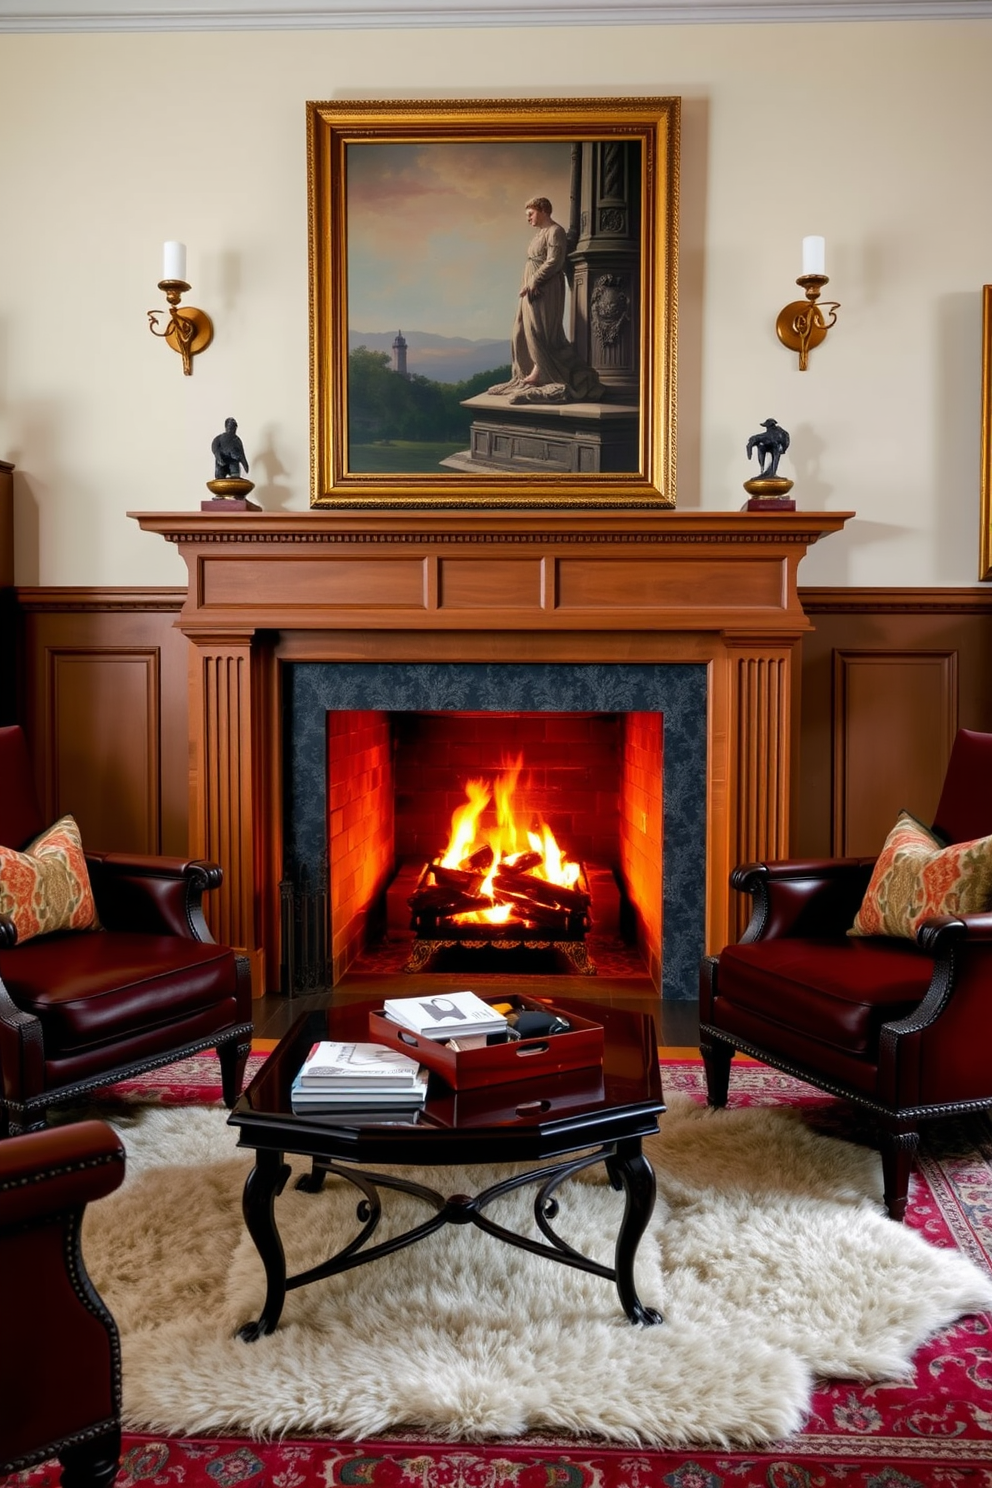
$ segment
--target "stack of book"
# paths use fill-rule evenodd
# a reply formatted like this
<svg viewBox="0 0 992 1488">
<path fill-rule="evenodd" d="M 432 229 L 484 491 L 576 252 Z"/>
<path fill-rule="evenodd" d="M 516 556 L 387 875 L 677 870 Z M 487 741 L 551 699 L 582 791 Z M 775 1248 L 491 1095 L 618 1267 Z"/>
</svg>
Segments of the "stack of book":
<svg viewBox="0 0 992 1488">
<path fill-rule="evenodd" d="M 388 1019 L 428 1039 L 448 1042 L 455 1039 L 459 1047 L 471 1047 L 464 1040 L 472 1040 L 472 1044 L 483 1043 L 492 1035 L 506 1039 L 508 1028 L 507 1018 L 471 991 L 462 991 L 434 996 L 384 1000 L 383 1011 Z"/>
<path fill-rule="evenodd" d="M 291 1086 L 291 1102 L 294 1113 L 329 1111 L 365 1113 L 391 1113 L 395 1119 L 403 1119 L 406 1112 L 421 1109 L 426 1097 L 428 1073 L 414 1058 L 376 1043 L 321 1041 L 313 1045 Z"/>
</svg>

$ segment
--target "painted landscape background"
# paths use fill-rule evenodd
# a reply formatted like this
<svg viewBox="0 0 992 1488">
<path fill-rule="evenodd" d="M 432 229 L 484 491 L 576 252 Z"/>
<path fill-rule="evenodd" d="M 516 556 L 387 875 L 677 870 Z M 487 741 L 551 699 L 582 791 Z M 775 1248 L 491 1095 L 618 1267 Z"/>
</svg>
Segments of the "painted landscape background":
<svg viewBox="0 0 992 1488">
<path fill-rule="evenodd" d="M 510 376 L 509 338 L 531 230 L 526 222 L 525 201 L 538 194 L 550 198 L 557 221 L 568 221 L 571 150 L 569 142 L 363 143 L 347 149 L 349 469 L 357 473 L 437 472 L 440 460 L 467 447 L 471 418 L 461 401 Z M 392 344 L 399 331 L 407 343 L 407 378 L 393 371 Z"/>
</svg>

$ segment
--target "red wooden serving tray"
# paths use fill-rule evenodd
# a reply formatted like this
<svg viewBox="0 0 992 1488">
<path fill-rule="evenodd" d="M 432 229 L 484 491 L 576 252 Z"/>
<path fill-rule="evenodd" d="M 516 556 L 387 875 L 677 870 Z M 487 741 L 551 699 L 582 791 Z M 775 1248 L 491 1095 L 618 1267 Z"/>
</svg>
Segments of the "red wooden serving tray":
<svg viewBox="0 0 992 1488">
<path fill-rule="evenodd" d="M 371 1039 L 408 1054 L 439 1075 L 453 1089 L 459 1091 L 518 1081 L 603 1064 L 603 1029 L 601 1025 L 578 1016 L 571 1011 L 559 1013 L 571 1024 L 570 1032 L 489 1045 L 477 1049 L 453 1050 L 445 1043 L 427 1038 L 394 1022 L 378 1010 L 369 1014 L 369 1034 Z M 487 1003 L 511 1003 L 515 1008 L 559 1012 L 549 1000 L 538 1000 L 518 994 L 501 993 L 483 997 Z"/>
</svg>

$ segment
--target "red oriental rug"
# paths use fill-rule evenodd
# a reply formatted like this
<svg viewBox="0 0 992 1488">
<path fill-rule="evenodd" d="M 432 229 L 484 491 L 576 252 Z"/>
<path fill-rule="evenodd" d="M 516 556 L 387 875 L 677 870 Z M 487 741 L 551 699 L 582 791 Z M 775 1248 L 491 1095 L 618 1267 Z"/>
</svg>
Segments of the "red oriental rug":
<svg viewBox="0 0 992 1488">
<path fill-rule="evenodd" d="M 258 1488 L 583 1488 L 810 1488 L 924 1488 L 992 1488 L 992 1316 L 969 1317 L 936 1335 L 917 1353 L 913 1379 L 861 1385 L 824 1383 L 815 1393 L 804 1431 L 762 1452 L 642 1451 L 568 1439 L 528 1438 L 493 1444 L 460 1446 L 399 1436 L 380 1441 L 183 1439 L 127 1434 L 116 1488 L 231 1488 L 246 1483 Z M 984 1115 L 933 1124 L 925 1133 L 906 1220 L 933 1245 L 958 1248 L 992 1272 L 992 1129 Z M 732 1104 L 798 1104 L 811 1124 L 834 1137 L 870 1141 L 870 1130 L 860 1113 L 788 1077 L 759 1065 L 739 1064 L 732 1075 Z M 220 1080 L 214 1055 L 193 1058 L 114 1089 L 112 1100 L 196 1103 L 220 1100 Z M 704 1099 L 700 1064 L 682 1060 L 663 1062 L 664 1087 Z M 56 1463 L 0 1480 L 0 1488 L 54 1488 L 60 1480 Z M 253 1072 L 265 1055 L 252 1055 Z"/>
</svg>

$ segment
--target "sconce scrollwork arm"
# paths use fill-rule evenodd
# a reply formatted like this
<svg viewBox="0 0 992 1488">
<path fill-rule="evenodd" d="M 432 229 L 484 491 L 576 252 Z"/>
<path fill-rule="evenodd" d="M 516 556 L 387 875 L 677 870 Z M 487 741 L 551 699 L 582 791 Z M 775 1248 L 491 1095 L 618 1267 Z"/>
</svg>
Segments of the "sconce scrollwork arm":
<svg viewBox="0 0 992 1488">
<path fill-rule="evenodd" d="M 173 350 L 181 354 L 184 376 L 192 375 L 192 357 L 210 344 L 213 336 L 213 326 L 209 316 L 195 307 L 180 306 L 182 294 L 188 292 L 190 285 L 181 280 L 162 280 L 158 286 L 165 295 L 169 308 L 169 320 L 163 330 L 158 329 L 159 322 L 165 312 L 158 310 L 147 311 L 149 327 L 153 335 L 166 340 Z"/>
<path fill-rule="evenodd" d="M 799 371 L 807 371 L 809 351 L 824 340 L 828 330 L 836 323 L 840 302 L 818 302 L 821 289 L 829 282 L 827 276 L 819 274 L 809 274 L 799 277 L 796 282 L 805 289 L 806 301 L 794 301 L 783 308 L 776 321 L 776 332 L 781 343 L 791 350 L 799 353 Z M 829 312 L 829 319 L 824 314 L 825 310 Z"/>
</svg>

